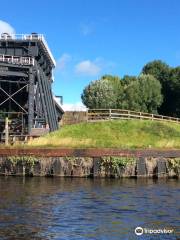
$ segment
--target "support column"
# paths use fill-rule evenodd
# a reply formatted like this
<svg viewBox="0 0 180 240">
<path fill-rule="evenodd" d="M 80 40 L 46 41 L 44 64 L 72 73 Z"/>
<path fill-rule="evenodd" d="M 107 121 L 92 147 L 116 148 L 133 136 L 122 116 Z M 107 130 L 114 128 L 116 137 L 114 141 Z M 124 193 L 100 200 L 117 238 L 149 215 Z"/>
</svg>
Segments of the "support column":
<svg viewBox="0 0 180 240">
<path fill-rule="evenodd" d="M 33 70 L 34 69 L 30 68 L 29 73 L 29 90 L 28 105 L 28 132 L 29 136 L 31 134 L 31 130 L 33 125 L 34 111 L 34 79 Z"/>
<path fill-rule="evenodd" d="M 41 80 L 43 93 L 45 94 L 45 98 L 44 99 L 46 107 L 48 120 L 50 131 L 54 131 L 54 122 L 52 117 L 53 117 L 51 113 L 52 109 L 51 110 L 52 106 L 49 105 L 49 95 L 47 91 L 45 83 L 46 79 L 44 77 L 43 79 L 42 72 L 40 72 L 40 76 Z"/>
<path fill-rule="evenodd" d="M 53 99 L 51 90 L 49 84 L 50 84 L 48 79 L 47 78 L 46 76 L 44 79 L 46 81 L 44 81 L 47 92 L 48 93 L 49 103 L 51 107 L 51 115 L 53 123 L 53 131 L 56 130 L 57 130 L 57 121 L 56 116 L 55 107 Z"/>
<path fill-rule="evenodd" d="M 42 109 L 44 113 L 46 124 L 49 124 L 47 113 L 47 111 L 45 103 L 44 95 L 42 87 L 42 83 L 41 78 L 40 76 L 38 67 L 36 67 L 37 73 L 37 78 L 39 87 L 40 97 L 41 101 Z"/>
<path fill-rule="evenodd" d="M 44 91 L 47 92 L 47 96 L 45 100 L 46 100 L 47 104 L 47 107 L 49 104 L 50 108 L 46 110 L 49 112 L 49 117 L 52 124 L 52 128 L 49 130 L 53 131 L 58 129 L 58 121 L 56 112 L 55 105 L 51 89 L 50 83 L 48 79 L 45 74 L 41 71 L 41 75 L 43 80 L 43 83 Z"/>
</svg>

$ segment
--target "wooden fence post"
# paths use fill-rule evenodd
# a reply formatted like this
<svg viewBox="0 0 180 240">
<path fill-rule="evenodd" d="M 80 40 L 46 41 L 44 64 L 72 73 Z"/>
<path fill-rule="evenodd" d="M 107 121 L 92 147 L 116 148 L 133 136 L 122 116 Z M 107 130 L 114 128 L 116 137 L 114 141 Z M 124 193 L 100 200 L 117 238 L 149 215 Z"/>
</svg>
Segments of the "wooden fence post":
<svg viewBox="0 0 180 240">
<path fill-rule="evenodd" d="M 89 116 L 88 111 L 90 110 L 86 110 L 86 119 L 87 123 L 89 120 Z"/>
<path fill-rule="evenodd" d="M 142 113 L 140 111 L 140 120 L 142 120 Z"/>
<path fill-rule="evenodd" d="M 109 120 L 111 120 L 111 109 L 109 109 Z"/>
</svg>

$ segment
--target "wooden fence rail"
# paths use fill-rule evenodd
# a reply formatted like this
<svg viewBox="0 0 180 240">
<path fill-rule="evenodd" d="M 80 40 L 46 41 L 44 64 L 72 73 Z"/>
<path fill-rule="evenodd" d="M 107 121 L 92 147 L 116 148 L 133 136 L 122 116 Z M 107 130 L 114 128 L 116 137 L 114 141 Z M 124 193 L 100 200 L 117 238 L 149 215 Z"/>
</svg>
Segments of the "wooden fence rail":
<svg viewBox="0 0 180 240">
<path fill-rule="evenodd" d="M 171 122 L 175 122 L 179 124 L 180 124 L 180 118 L 171 117 L 167 116 L 146 113 L 133 111 L 128 110 L 116 109 L 89 109 L 88 112 L 87 117 L 88 115 L 88 121 L 101 121 L 119 119 L 123 119 L 127 120 L 127 119 L 152 120 Z"/>
</svg>

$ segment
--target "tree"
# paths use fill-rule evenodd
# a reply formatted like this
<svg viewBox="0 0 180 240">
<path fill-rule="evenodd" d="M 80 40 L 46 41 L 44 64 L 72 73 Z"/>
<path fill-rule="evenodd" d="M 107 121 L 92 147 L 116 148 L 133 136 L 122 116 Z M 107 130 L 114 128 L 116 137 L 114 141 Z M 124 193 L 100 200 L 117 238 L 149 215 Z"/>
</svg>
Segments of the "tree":
<svg viewBox="0 0 180 240">
<path fill-rule="evenodd" d="M 90 83 L 83 91 L 82 96 L 81 94 L 82 101 L 87 107 L 93 109 L 104 108 L 108 109 L 109 108 L 117 108 L 118 98 L 118 96 L 120 92 L 120 82 L 119 78 L 114 79 L 110 77 L 104 76 L 99 80 L 97 80 Z"/>
<path fill-rule="evenodd" d="M 144 106 L 145 110 L 146 111 L 150 113 L 157 113 L 157 111 L 158 107 L 162 104 L 163 100 L 163 97 L 161 93 L 161 85 L 159 81 L 151 75 L 145 75 L 143 74 L 138 77 L 139 89 L 139 91 L 141 106 Z"/>
<path fill-rule="evenodd" d="M 123 90 L 123 97 L 121 103 L 119 105 L 120 108 L 123 109 L 138 111 L 142 111 L 142 107 L 140 105 L 139 87 L 139 85 L 137 79 L 137 77 L 135 81 L 133 78 L 133 81 L 128 84 L 125 84 Z"/>
<path fill-rule="evenodd" d="M 118 107 L 121 109 L 133 109 L 131 110 L 139 109 L 139 106 L 137 105 L 138 101 L 137 100 L 139 96 L 139 91 L 136 89 L 135 88 L 137 87 L 135 83 L 137 81 L 137 77 L 136 76 L 132 76 L 126 75 L 122 78 L 122 83 L 123 89 L 122 96 L 119 101 L 118 103 Z M 133 85 L 133 88 L 129 87 L 132 85 Z"/>
<path fill-rule="evenodd" d="M 143 74 L 136 78 L 136 80 L 133 76 L 132 81 L 129 81 L 129 83 L 124 89 L 124 94 L 122 104 L 122 108 L 138 111 L 153 113 L 157 113 L 157 108 L 161 105 L 163 98 L 161 92 L 161 86 L 160 82 L 151 75 L 147 75 Z"/>
<path fill-rule="evenodd" d="M 117 108 L 128 109 L 136 111 L 142 111 L 147 112 L 156 113 L 158 108 L 162 102 L 161 85 L 159 81 L 155 79 L 152 75 L 143 75 L 143 74 L 137 78 L 136 77 L 126 76 L 121 80 L 117 77 L 115 77 L 108 75 L 103 76 L 100 80 L 94 81 L 92 82 L 85 88 L 81 97 L 84 104 L 89 108 L 96 108 L 94 109 L 103 108 Z"/>
<path fill-rule="evenodd" d="M 169 90 L 171 94 L 171 106 L 172 116 L 180 117 L 180 67 L 175 67 L 177 68 L 173 68 L 170 73 L 170 80 L 169 84 L 170 90 Z"/>
<path fill-rule="evenodd" d="M 114 106 L 111 108 L 120 108 L 123 96 L 123 83 L 119 77 L 117 76 L 107 75 L 103 75 L 101 79 L 109 81 L 112 85 L 116 100 Z"/>
<path fill-rule="evenodd" d="M 157 79 L 159 80 L 161 84 L 165 83 L 169 81 L 169 76 L 171 68 L 164 62 L 160 60 L 155 60 L 153 61 L 148 63 L 143 67 L 142 72 L 144 74 L 148 74 L 152 75 Z"/>
<path fill-rule="evenodd" d="M 126 87 L 130 84 L 131 84 L 138 79 L 136 78 L 138 77 L 134 76 L 125 75 L 122 79 L 122 83 L 124 87 Z"/>
<path fill-rule="evenodd" d="M 156 60 L 146 64 L 143 68 L 142 71 L 143 74 L 150 74 L 154 76 L 157 80 L 159 80 L 162 86 L 163 102 L 159 109 L 159 113 L 164 115 L 168 115 L 173 116 L 174 114 L 172 107 L 172 98 L 173 94 L 170 87 L 170 83 L 171 81 L 170 76 L 172 68 L 170 67 L 165 63 L 160 60 Z"/>
</svg>

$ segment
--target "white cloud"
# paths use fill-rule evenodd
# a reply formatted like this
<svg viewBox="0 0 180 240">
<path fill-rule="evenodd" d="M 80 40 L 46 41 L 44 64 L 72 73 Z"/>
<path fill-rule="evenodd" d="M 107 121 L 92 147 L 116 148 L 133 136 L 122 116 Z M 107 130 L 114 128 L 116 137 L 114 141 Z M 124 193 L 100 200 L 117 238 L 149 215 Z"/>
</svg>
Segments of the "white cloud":
<svg viewBox="0 0 180 240">
<path fill-rule="evenodd" d="M 63 110 L 66 111 L 86 111 L 87 109 L 83 104 L 82 102 L 78 102 L 73 104 L 69 103 L 66 103 L 62 105 Z"/>
<path fill-rule="evenodd" d="M 115 62 L 111 61 L 108 61 L 101 57 L 99 57 L 95 59 L 94 63 L 98 65 L 101 69 L 104 69 L 108 71 L 112 69 L 116 66 Z"/>
<path fill-rule="evenodd" d="M 96 64 L 95 60 L 94 62 L 89 60 L 85 60 L 79 63 L 75 66 L 75 72 L 78 74 L 92 76 L 94 76 L 100 73 L 101 69 L 101 67 Z"/>
<path fill-rule="evenodd" d="M 4 33 L 15 34 L 15 29 L 8 23 L 4 21 L 0 20 L 0 34 Z"/>
<path fill-rule="evenodd" d="M 62 54 L 62 55 L 57 61 L 57 69 L 64 70 L 69 62 L 70 62 L 72 58 L 71 55 L 70 55 L 66 53 Z"/>
</svg>

